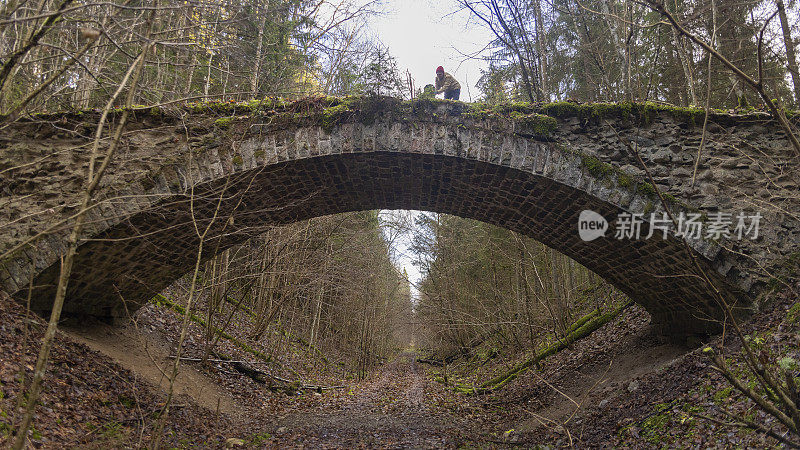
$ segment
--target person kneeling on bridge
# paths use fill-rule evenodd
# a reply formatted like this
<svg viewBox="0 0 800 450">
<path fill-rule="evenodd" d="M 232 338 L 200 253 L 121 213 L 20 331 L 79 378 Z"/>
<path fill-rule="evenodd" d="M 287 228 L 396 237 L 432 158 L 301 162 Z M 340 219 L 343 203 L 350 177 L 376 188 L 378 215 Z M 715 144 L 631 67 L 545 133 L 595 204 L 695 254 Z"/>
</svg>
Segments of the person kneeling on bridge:
<svg viewBox="0 0 800 450">
<path fill-rule="evenodd" d="M 436 70 L 437 75 L 435 81 L 436 94 L 444 93 L 444 98 L 451 100 L 459 100 L 460 92 L 460 84 L 453 76 L 445 72 L 442 66 L 439 66 Z"/>
</svg>

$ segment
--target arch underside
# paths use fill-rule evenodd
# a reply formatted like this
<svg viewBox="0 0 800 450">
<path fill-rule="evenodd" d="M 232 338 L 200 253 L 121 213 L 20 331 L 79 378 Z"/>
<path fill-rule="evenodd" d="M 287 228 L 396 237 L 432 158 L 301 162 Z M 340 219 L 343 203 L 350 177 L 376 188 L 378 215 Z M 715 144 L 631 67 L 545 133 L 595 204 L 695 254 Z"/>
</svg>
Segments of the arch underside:
<svg viewBox="0 0 800 450">
<path fill-rule="evenodd" d="M 612 222 L 607 237 L 584 243 L 577 233 L 578 214 L 588 208 L 611 220 L 623 210 L 588 193 L 542 176 L 500 165 L 455 156 L 389 152 L 366 152 L 310 157 L 261 166 L 195 187 L 193 202 L 186 194 L 163 200 L 156 206 L 128 218 L 79 246 L 64 308 L 67 313 L 120 316 L 135 309 L 195 266 L 199 241 L 196 231 L 212 224 L 204 245 L 206 256 L 262 233 L 265 226 L 290 223 L 328 214 L 375 209 L 410 209 L 446 213 L 489 223 L 527 235 L 569 256 L 619 288 L 651 313 L 655 322 L 663 325 L 671 333 L 713 331 L 720 315 L 708 287 L 694 273 L 682 243 L 672 238 L 662 240 L 659 233 L 649 240 L 615 240 Z M 34 280 L 33 310 L 49 310 L 58 274 L 58 264 L 53 264 Z M 711 267 L 711 263 L 698 254 L 701 264 L 731 298 L 745 298 Z"/>
</svg>

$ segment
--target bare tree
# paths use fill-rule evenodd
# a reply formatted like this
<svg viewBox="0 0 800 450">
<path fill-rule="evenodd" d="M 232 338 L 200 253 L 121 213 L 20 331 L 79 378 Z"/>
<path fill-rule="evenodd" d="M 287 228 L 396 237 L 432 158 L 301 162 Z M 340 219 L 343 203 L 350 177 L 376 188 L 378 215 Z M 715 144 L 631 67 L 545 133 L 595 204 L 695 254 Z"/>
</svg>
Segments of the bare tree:
<svg viewBox="0 0 800 450">
<path fill-rule="evenodd" d="M 652 0 L 644 0 L 645 4 L 655 11 L 659 12 L 681 35 L 685 36 L 700 46 L 725 66 L 741 81 L 757 93 L 787 136 L 792 145 L 795 156 L 800 156 L 800 142 L 797 137 L 783 110 L 777 106 L 772 97 L 766 92 L 763 75 L 763 57 L 762 52 L 764 31 L 769 22 L 778 12 L 773 13 L 761 29 L 758 40 L 758 74 L 756 79 L 752 78 L 701 38 L 687 30 L 666 8 L 663 2 Z"/>
</svg>

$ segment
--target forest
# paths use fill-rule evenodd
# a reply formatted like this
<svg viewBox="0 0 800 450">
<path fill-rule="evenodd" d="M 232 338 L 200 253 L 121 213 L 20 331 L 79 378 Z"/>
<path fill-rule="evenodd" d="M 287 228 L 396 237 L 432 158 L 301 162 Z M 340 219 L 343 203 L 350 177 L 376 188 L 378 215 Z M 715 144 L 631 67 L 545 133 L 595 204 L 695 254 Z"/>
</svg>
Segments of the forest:
<svg viewBox="0 0 800 450">
<path fill-rule="evenodd" d="M 0 227 L 16 231 L 0 247 L 0 261 L 60 242 L 51 308 L 32 312 L 33 276 L 23 294 L 1 290 L 0 444 L 16 448 L 283 448 L 287 446 L 319 448 L 599 447 L 800 447 L 800 332 L 797 186 L 800 112 L 800 3 L 796 0 L 455 0 L 437 3 L 466 20 L 463 32 L 479 28 L 493 36 L 479 55 L 463 55 L 483 63 L 473 110 L 514 115 L 553 105 L 638 105 L 698 113 L 702 139 L 687 151 L 693 187 L 699 170 L 718 163 L 705 133 L 712 116 L 769 118 L 786 146 L 753 153 L 737 149 L 735 160 L 758 173 L 759 195 L 749 203 L 787 220 L 781 238 L 795 250 L 769 271 L 755 318 L 741 323 L 732 313 L 725 316 L 723 333 L 671 341 L 652 329 L 648 312 L 616 287 L 576 261 L 529 236 L 480 221 L 433 211 L 355 211 L 251 228 L 233 245 L 209 234 L 213 227 L 237 224 L 220 209 L 227 185 L 205 196 L 188 194 L 186 204 L 218 201 L 213 218 L 193 219 L 192 268 L 120 323 L 62 313 L 76 256 L 97 225 L 90 211 L 105 207 L 112 171 L 130 167 L 126 182 L 141 175 L 127 159 L 142 125 L 154 112 L 190 129 L 192 113 L 200 110 L 220 130 L 232 119 L 227 110 L 244 105 L 269 117 L 378 97 L 391 97 L 412 105 L 448 104 L 423 89 L 434 74 L 411 74 L 369 24 L 403 5 L 403 0 L 200 0 L 176 1 L 0 0 Z M 42 129 L 55 129 L 88 153 L 24 156 L 26 146 L 49 137 Z M 68 202 L 33 185 L 67 171 L 77 189 Z M 47 165 L 50 158 L 72 158 L 68 169 Z M 28 142 L 19 141 L 20 129 L 33 130 Z M 41 270 L 33 255 L 24 270 Z"/>
</svg>

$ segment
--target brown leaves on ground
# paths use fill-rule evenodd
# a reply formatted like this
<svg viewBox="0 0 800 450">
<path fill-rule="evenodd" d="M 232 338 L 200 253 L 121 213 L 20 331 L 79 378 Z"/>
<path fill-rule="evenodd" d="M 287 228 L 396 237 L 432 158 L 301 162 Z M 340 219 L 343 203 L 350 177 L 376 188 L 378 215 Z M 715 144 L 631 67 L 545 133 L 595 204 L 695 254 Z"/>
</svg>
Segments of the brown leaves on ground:
<svg viewBox="0 0 800 450">
<path fill-rule="evenodd" d="M 36 448 L 103 448 L 127 446 L 139 447 L 148 442 L 154 421 L 164 401 L 164 395 L 156 392 L 134 374 L 117 366 L 114 362 L 82 345 L 71 342 L 59 334 L 52 353 L 50 366 L 46 376 L 42 395 L 29 441 Z M 28 341 L 24 340 L 25 309 L 11 301 L 0 301 L 0 332 L 4 338 L 0 342 L 0 390 L 0 446 L 9 445 L 12 439 L 12 421 L 19 418 L 15 412 L 15 406 L 21 388 L 20 377 L 22 367 L 27 380 L 32 377 L 36 354 L 43 331 L 43 320 L 34 316 Z M 179 406 L 171 410 L 166 433 L 169 445 L 179 445 L 181 441 L 210 444 L 224 441 L 225 432 L 232 425 L 226 417 L 217 417 L 210 411 L 198 407 L 191 402 L 179 398 Z"/>
<path fill-rule="evenodd" d="M 349 383 L 349 388 L 318 393 L 307 389 L 291 396 L 256 382 L 220 362 L 188 363 L 227 393 L 237 409 L 233 414 L 216 414 L 185 397 L 178 398 L 167 423 L 167 446 L 221 448 L 229 438 L 241 439 L 247 448 L 311 447 L 316 448 L 382 448 L 532 445 L 537 444 L 584 447 L 618 446 L 639 448 L 684 446 L 695 447 L 769 447 L 776 443 L 758 433 L 724 427 L 698 417 L 698 413 L 724 420 L 723 410 L 772 425 L 772 421 L 728 386 L 723 378 L 709 370 L 707 359 L 697 350 L 690 351 L 665 342 L 650 331 L 648 315 L 640 308 L 631 308 L 624 316 L 543 363 L 541 369 L 529 371 L 503 389 L 490 395 L 467 397 L 432 380 L 438 369 L 416 363 L 414 353 L 404 352 L 364 381 L 338 379 L 331 369 L 323 369 L 295 346 L 279 350 L 261 349 L 276 357 L 270 365 L 224 339 L 217 350 L 271 372 L 321 384 Z M 149 441 L 154 422 L 165 397 L 148 383 L 103 355 L 59 335 L 30 440 L 35 448 L 84 448 L 141 447 Z M 9 443 L 22 370 L 30 378 L 42 331 L 41 318 L 32 324 L 30 336 L 24 341 L 25 312 L 18 304 L 4 300 L 0 304 L 0 390 L 0 445 Z M 798 357 L 800 322 L 792 296 L 785 294 L 745 326 L 758 339 L 760 352 Z M 181 317 L 166 308 L 147 307 L 137 316 L 140 331 L 159 334 L 169 343 L 174 343 Z M 508 354 L 477 365 L 474 382 L 511 365 Z M 202 355 L 202 328 L 193 323 L 185 354 L 189 357 Z M 244 320 L 228 331 L 248 343 Z M 450 367 L 450 376 L 476 369 L 462 363 Z M 735 355 L 736 344 L 726 346 L 726 355 Z"/>
</svg>

